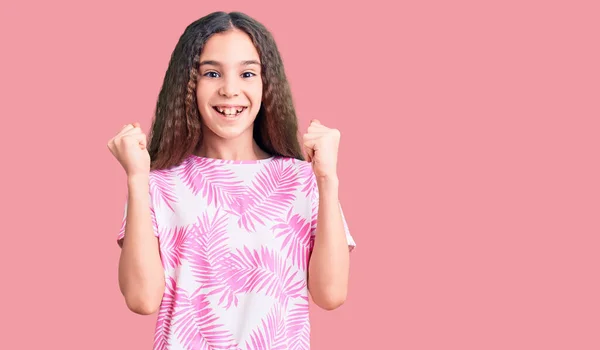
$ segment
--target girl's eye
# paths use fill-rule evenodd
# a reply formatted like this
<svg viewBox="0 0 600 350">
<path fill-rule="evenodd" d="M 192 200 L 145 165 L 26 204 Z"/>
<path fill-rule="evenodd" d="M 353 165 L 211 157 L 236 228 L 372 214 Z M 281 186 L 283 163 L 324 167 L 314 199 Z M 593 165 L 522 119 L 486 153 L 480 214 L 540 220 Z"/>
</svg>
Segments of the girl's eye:
<svg viewBox="0 0 600 350">
<path fill-rule="evenodd" d="M 257 74 L 255 74 L 251 72 L 246 72 L 241 75 L 245 78 L 247 78 L 252 77 L 256 75 Z"/>
<path fill-rule="evenodd" d="M 218 73 L 214 72 L 210 71 L 212 72 L 208 72 L 203 75 L 211 78 L 216 78 L 218 77 Z"/>
</svg>

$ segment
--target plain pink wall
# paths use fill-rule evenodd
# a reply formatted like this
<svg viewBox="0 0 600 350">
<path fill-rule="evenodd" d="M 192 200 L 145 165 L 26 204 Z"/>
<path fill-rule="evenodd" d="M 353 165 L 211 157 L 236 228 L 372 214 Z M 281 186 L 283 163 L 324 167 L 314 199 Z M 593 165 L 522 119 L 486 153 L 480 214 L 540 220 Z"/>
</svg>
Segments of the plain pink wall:
<svg viewBox="0 0 600 350">
<path fill-rule="evenodd" d="M 126 187 L 123 171 L 106 148 L 106 141 L 125 123 L 139 120 L 147 131 L 156 99 L 173 46 L 188 23 L 214 10 L 242 10 L 271 28 L 282 53 L 304 131 L 311 117 L 342 131 L 340 158 L 341 197 L 348 222 L 359 247 L 352 254 L 351 289 L 346 305 L 332 313 L 313 309 L 313 349 L 464 349 L 600 349 L 599 217 L 600 31 L 597 1 L 495 1 L 415 1 L 399 3 L 380 0 L 357 3 L 232 1 L 221 7 L 197 1 L 157 2 L 111 1 L 96 2 L 15 2 L 0 5 L 2 153 L 2 319 L 1 349 L 151 349 L 155 316 L 140 317 L 127 310 L 117 286 L 118 247 L 114 241 L 120 224 Z"/>
</svg>

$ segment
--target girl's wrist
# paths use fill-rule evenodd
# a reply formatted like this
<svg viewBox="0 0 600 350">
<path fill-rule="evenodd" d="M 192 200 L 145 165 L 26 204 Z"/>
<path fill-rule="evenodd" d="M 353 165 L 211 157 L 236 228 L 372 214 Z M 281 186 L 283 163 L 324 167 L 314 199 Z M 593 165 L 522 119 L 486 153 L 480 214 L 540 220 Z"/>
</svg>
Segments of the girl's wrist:
<svg viewBox="0 0 600 350">
<path fill-rule="evenodd" d="M 339 180 L 337 176 L 330 176 L 332 177 L 326 176 L 328 177 L 321 177 L 317 178 L 317 185 L 319 192 L 320 196 L 332 196 L 337 197 L 338 193 L 339 185 Z"/>
<path fill-rule="evenodd" d="M 148 187 L 149 183 L 149 175 L 133 175 L 127 177 L 127 183 L 129 188 Z"/>
</svg>

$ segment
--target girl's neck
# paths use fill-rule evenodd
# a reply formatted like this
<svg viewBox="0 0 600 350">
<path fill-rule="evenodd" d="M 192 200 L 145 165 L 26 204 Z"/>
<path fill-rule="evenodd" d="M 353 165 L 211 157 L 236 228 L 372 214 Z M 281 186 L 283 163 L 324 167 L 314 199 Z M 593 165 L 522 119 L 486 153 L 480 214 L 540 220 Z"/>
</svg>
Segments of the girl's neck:
<svg viewBox="0 0 600 350">
<path fill-rule="evenodd" d="M 261 149 L 250 134 L 250 138 L 245 140 L 239 139 L 229 140 L 219 139 L 211 137 L 204 137 L 202 143 L 198 148 L 195 155 L 206 158 L 240 161 L 243 160 L 259 160 L 268 158 L 271 156 Z"/>
</svg>

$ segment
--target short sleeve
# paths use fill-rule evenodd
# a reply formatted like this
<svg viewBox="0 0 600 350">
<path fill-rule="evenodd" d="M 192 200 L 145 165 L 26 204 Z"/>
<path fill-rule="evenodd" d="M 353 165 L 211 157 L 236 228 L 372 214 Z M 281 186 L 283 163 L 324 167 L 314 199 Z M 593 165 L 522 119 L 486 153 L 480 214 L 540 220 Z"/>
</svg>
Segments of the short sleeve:
<svg viewBox="0 0 600 350">
<path fill-rule="evenodd" d="M 311 180 L 312 180 L 311 196 L 312 212 L 311 238 L 312 242 L 316 233 L 316 229 L 318 216 L 319 204 L 319 192 L 314 175 Z M 338 203 L 340 210 L 342 218 L 345 234 L 349 249 L 351 252 L 357 246 L 352 235 L 349 229 L 348 224 L 346 219 L 342 208 L 341 203 Z"/>
<path fill-rule="evenodd" d="M 117 235 L 117 240 L 118 246 L 122 248 L 123 240 L 125 236 L 125 230 L 127 221 L 128 195 L 125 199 L 124 211 L 121 223 L 120 228 Z M 156 216 L 151 195 L 149 194 L 150 198 L 149 198 L 151 218 L 152 222 L 153 230 L 155 237 L 159 237 Z"/>
</svg>

